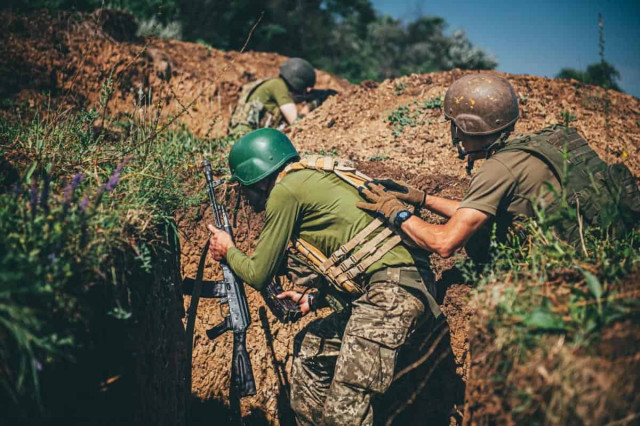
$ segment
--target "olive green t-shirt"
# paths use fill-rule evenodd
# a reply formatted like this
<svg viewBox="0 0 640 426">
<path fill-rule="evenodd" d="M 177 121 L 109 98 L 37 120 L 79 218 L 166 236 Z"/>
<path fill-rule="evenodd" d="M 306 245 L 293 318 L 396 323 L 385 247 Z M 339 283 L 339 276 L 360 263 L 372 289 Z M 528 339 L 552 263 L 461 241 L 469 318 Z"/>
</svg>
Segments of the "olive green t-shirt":
<svg viewBox="0 0 640 426">
<path fill-rule="evenodd" d="M 289 173 L 272 189 L 266 205 L 263 229 L 252 257 L 247 256 L 234 246 L 227 252 L 227 261 L 234 272 L 248 284 L 259 290 L 274 276 L 285 256 L 285 251 L 290 240 L 299 237 L 312 244 L 328 256 L 353 237 L 373 220 L 372 216 L 356 207 L 356 203 L 362 201 L 356 189 L 345 182 L 331 172 L 306 169 Z M 409 251 L 404 245 L 398 245 L 388 252 L 365 271 L 365 276 L 387 267 L 411 266 L 430 267 L 427 252 L 415 250 Z"/>
<path fill-rule="evenodd" d="M 542 160 L 533 155 L 526 152 L 513 150 L 496 153 L 479 168 L 472 179 L 470 187 L 458 208 L 472 208 L 483 212 L 499 220 L 510 222 L 517 216 L 533 217 L 535 203 L 546 205 L 554 200 L 555 194 L 549 189 L 549 183 L 559 191 L 560 185 L 551 168 Z"/>
<path fill-rule="evenodd" d="M 472 208 L 483 212 L 491 216 L 490 220 L 474 234 L 465 246 L 468 255 L 481 264 L 489 260 L 491 233 L 495 226 L 495 235 L 498 241 L 505 241 L 512 230 L 514 222 L 519 222 L 524 218 L 533 216 L 536 203 L 541 206 L 549 205 L 555 197 L 552 187 L 559 193 L 560 185 L 552 170 L 544 161 L 533 155 L 526 152 L 513 150 L 496 153 L 479 168 L 472 179 L 469 189 L 458 208 Z"/>
<path fill-rule="evenodd" d="M 268 112 L 273 114 L 275 110 L 285 104 L 294 103 L 292 96 L 290 93 L 286 84 L 282 78 L 275 78 L 266 81 L 259 85 L 248 98 L 248 101 L 259 100 Z"/>
</svg>

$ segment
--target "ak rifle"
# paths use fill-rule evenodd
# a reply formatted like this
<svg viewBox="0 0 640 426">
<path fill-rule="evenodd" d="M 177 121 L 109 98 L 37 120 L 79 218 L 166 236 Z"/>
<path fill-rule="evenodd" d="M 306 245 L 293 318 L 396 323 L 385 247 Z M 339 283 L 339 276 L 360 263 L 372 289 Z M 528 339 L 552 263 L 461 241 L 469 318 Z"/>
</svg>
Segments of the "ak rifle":
<svg viewBox="0 0 640 426">
<path fill-rule="evenodd" d="M 192 296 L 186 319 L 186 329 L 189 366 L 187 374 L 187 380 L 191 389 L 191 362 L 193 346 L 193 337 L 198 304 L 200 298 L 221 298 L 221 304 L 227 304 L 229 315 L 219 324 L 206 332 L 207 336 L 213 340 L 228 330 L 234 332 L 234 340 L 232 364 L 232 384 L 238 392 L 241 397 L 256 394 L 255 383 L 249 356 L 246 347 L 246 332 L 251 322 L 242 281 L 236 276 L 224 260 L 220 262 L 223 273 L 223 280 L 213 281 L 203 281 L 204 267 L 209 246 L 208 239 L 200 257 L 195 279 L 186 277 L 183 282 L 183 294 Z M 280 299 L 276 298 L 283 290 L 278 279 L 272 279 L 266 286 L 262 293 L 265 301 L 270 310 L 281 323 L 295 322 L 302 316 L 299 306 L 289 298 Z M 207 189 L 216 227 L 223 230 L 229 234 L 233 241 L 233 232 L 225 207 L 216 201 L 216 188 L 225 182 L 221 180 L 214 181 L 210 163 L 205 160 L 202 165 L 207 183 Z"/>
<path fill-rule="evenodd" d="M 223 273 L 223 281 L 210 282 L 209 297 L 221 298 L 221 304 L 228 305 L 228 314 L 221 323 L 206 331 L 207 335 L 212 341 L 228 331 L 233 331 L 233 351 L 231 373 L 231 382 L 240 397 L 256 395 L 256 387 L 249 355 L 246 346 L 246 332 L 251 322 L 247 301 L 242 281 L 235 275 L 225 260 L 219 262 Z M 207 183 L 207 189 L 216 227 L 228 233 L 233 240 L 232 229 L 225 208 L 217 202 L 215 188 L 225 182 L 222 180 L 214 181 L 212 173 L 211 164 L 205 160 L 202 165 Z M 187 315 L 187 333 L 189 352 L 191 353 L 193 345 L 193 332 L 198 301 L 203 291 L 203 282 L 202 278 L 205 260 L 209 245 L 208 240 L 201 256 L 196 278 L 193 282 L 192 297 L 190 306 Z"/>
</svg>

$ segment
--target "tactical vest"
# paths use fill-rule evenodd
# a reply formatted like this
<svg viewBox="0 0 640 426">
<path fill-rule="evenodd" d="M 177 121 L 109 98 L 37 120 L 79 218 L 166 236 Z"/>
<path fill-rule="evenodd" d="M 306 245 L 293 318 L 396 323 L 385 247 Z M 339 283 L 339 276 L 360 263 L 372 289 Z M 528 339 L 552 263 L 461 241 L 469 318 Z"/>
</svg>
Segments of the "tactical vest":
<svg viewBox="0 0 640 426">
<path fill-rule="evenodd" d="M 249 101 L 250 97 L 260 85 L 269 79 L 261 79 L 243 86 L 239 101 L 232 113 L 229 123 L 229 134 L 235 136 L 240 136 L 253 130 L 261 128 L 278 126 L 283 117 L 279 107 L 272 111 L 267 111 L 263 103 L 258 100 Z"/>
<path fill-rule="evenodd" d="M 365 290 L 354 279 L 359 276 L 394 247 L 401 242 L 401 237 L 397 234 L 381 220 L 376 218 L 356 235 L 328 257 L 310 243 L 300 238 L 292 240 L 292 247 L 311 269 L 324 276 L 329 283 L 339 290 L 352 294 L 362 294 Z M 289 164 L 277 177 L 276 184 L 289 173 L 304 169 L 320 170 L 332 172 L 345 181 L 356 188 L 360 188 L 371 179 L 367 176 L 359 172 L 346 161 L 335 159 L 329 156 L 306 156 L 298 162 Z M 372 237 L 372 233 L 379 228 L 383 228 L 379 233 Z"/>
<path fill-rule="evenodd" d="M 634 228 L 640 218 L 640 191 L 630 170 L 622 164 L 607 165 L 578 133 L 576 129 L 559 125 L 555 125 L 535 133 L 509 141 L 498 152 L 518 150 L 529 153 L 543 160 L 550 168 L 562 186 L 562 193 L 545 210 L 547 216 L 564 240 L 577 247 L 581 241 L 580 227 L 597 226 L 604 230 L 610 230 L 617 236 Z M 577 217 L 571 217 L 571 211 L 577 212 Z"/>
</svg>

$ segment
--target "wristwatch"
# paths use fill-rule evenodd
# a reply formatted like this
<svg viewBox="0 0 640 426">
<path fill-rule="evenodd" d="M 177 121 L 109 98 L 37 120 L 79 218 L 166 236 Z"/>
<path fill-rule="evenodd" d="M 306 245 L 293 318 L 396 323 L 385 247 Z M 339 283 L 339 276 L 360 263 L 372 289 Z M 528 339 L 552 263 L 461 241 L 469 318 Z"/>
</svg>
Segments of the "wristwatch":
<svg viewBox="0 0 640 426">
<path fill-rule="evenodd" d="M 310 292 L 308 295 L 308 299 L 307 299 L 310 310 L 311 311 L 315 311 L 317 308 L 315 301 L 316 292 Z"/>
<path fill-rule="evenodd" d="M 414 216 L 412 212 L 406 210 L 402 210 L 396 214 L 396 216 L 394 220 L 394 225 L 398 228 L 400 228 L 403 222 L 404 222 L 412 216 Z"/>
</svg>

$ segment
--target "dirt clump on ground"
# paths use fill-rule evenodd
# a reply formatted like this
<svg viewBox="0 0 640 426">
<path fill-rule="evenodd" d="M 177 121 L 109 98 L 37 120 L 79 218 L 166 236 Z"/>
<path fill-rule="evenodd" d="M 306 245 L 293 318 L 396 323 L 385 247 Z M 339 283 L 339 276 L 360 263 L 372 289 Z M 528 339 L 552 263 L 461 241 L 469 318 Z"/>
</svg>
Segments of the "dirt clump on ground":
<svg viewBox="0 0 640 426">
<path fill-rule="evenodd" d="M 527 350 L 525 361 L 517 353 L 526 349 L 521 345 L 496 345 L 496 341 L 501 338 L 485 317 L 494 306 L 475 310 L 476 314 L 471 323 L 469 336 L 470 344 L 469 379 L 466 384 L 465 409 L 465 424 L 519 424 L 524 423 L 559 424 L 636 424 L 640 407 L 640 398 L 637 391 L 640 385 L 637 372 L 640 367 L 640 332 L 637 315 L 607 325 L 589 340 L 577 345 L 565 343 L 565 334 L 547 335 L 542 342 Z M 619 289 L 631 286 L 637 288 L 640 273 L 636 271 L 622 283 L 614 284 Z M 496 286 L 493 291 L 504 291 L 504 286 Z"/>
</svg>

